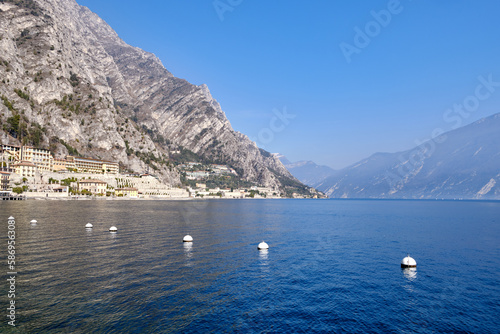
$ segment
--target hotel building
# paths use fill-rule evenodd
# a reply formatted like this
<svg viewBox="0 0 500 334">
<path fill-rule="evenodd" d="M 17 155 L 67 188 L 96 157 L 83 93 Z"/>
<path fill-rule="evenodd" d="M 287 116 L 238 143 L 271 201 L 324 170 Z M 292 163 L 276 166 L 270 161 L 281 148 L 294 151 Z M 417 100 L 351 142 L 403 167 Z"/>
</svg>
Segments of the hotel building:
<svg viewBox="0 0 500 334">
<path fill-rule="evenodd" d="M 24 146 L 22 152 L 21 160 L 28 161 L 32 162 L 34 164 L 38 167 L 39 171 L 52 172 L 52 160 L 53 158 L 51 153 L 49 150 L 36 148 L 28 146 Z"/>
<path fill-rule="evenodd" d="M 54 158 L 49 150 L 36 148 L 30 146 L 2 145 L 1 146 L 1 163 L 0 167 L 5 167 L 4 164 L 6 165 L 11 162 L 19 164 L 21 163 L 30 162 L 36 166 L 40 172 L 45 172 L 60 171 L 69 169 L 80 173 L 103 174 L 119 174 L 119 164 L 114 162 L 97 159 L 80 157 L 68 156 L 64 159 Z"/>
<path fill-rule="evenodd" d="M 105 195 L 106 193 L 107 183 L 103 181 L 99 180 L 91 179 L 85 179 L 78 182 L 78 189 L 80 192 L 84 190 L 86 190 L 93 194 L 101 194 Z"/>
<path fill-rule="evenodd" d="M 6 172 L 0 171 L 0 191 L 6 191 L 9 189 L 10 177 L 10 173 Z"/>
<path fill-rule="evenodd" d="M 66 159 L 70 165 L 75 166 L 71 168 L 77 169 L 77 172 L 82 173 L 105 174 L 118 174 L 119 170 L 119 164 L 117 163 L 96 159 L 79 157 L 78 157 L 68 156 Z"/>
<path fill-rule="evenodd" d="M 35 177 L 37 172 L 37 166 L 31 162 L 27 161 L 22 161 L 11 166 L 15 169 L 15 173 L 23 177 Z"/>
<path fill-rule="evenodd" d="M 138 195 L 138 190 L 137 188 L 133 188 L 129 187 L 127 188 L 119 188 L 115 189 L 115 195 L 118 196 L 133 197 L 137 197 Z"/>
<path fill-rule="evenodd" d="M 10 157 L 11 161 L 24 162 L 29 161 L 36 165 L 40 171 L 45 171 L 49 172 L 52 171 L 52 160 L 53 158 L 51 153 L 49 150 L 36 148 L 28 146 L 2 145 L 2 151 Z"/>
</svg>

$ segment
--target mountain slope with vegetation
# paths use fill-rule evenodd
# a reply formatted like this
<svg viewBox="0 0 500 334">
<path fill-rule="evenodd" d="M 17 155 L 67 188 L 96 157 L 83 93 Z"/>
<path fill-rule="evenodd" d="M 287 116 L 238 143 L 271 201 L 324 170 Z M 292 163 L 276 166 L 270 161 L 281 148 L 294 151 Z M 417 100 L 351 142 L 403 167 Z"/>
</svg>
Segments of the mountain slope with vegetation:
<svg viewBox="0 0 500 334">
<path fill-rule="evenodd" d="M 88 8 L 80 6 L 73 0 L 1 0 L 0 5 L 0 72 L 2 79 L 0 86 L 0 115 L 2 143 L 22 141 L 27 144 L 50 149 L 57 157 L 69 154 L 119 161 L 123 168 L 133 171 L 152 170 L 165 182 L 174 185 L 180 185 L 180 174 L 174 165 L 189 160 L 211 163 L 226 164 L 237 171 L 239 177 L 243 180 L 280 190 L 284 193 L 309 193 L 309 189 L 294 178 L 277 158 L 259 148 L 244 135 L 233 130 L 227 118 L 205 85 L 197 86 L 173 76 L 154 55 L 127 44 L 120 39 L 114 30 Z"/>
</svg>

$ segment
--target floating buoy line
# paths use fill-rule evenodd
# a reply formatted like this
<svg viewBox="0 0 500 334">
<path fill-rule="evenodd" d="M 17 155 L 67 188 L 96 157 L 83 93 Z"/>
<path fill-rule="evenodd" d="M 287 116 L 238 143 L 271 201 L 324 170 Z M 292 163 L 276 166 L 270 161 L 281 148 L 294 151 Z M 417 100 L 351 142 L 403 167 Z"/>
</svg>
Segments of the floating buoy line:
<svg viewBox="0 0 500 334">
<path fill-rule="evenodd" d="M 415 268 L 417 267 L 417 263 L 415 259 L 411 257 L 408 253 L 407 256 L 402 259 L 401 264 L 401 268 Z M 269 250 L 269 246 L 265 241 L 261 241 L 263 242 L 259 243 L 257 248 L 260 250 Z M 192 236 L 188 234 L 183 237 L 183 242 L 188 243 L 189 243 L 193 242 L 193 238 Z M 109 232 L 114 233 L 118 230 L 116 226 L 112 226 L 109 228 Z M 89 222 L 85 226 L 86 229 L 91 229 L 93 228 L 93 224 Z M 37 224 L 37 220 L 33 219 L 29 222 L 34 225 Z M 13 217 L 9 217 L 9 219 L 14 219 Z"/>
</svg>

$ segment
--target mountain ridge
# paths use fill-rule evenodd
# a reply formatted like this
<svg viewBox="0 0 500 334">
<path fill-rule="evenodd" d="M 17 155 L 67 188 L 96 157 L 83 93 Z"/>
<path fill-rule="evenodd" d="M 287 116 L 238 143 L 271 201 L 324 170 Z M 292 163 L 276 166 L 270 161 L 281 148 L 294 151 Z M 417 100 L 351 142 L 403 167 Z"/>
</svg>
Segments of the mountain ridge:
<svg viewBox="0 0 500 334">
<path fill-rule="evenodd" d="M 394 153 L 377 153 L 339 171 L 316 186 L 332 198 L 400 198 L 423 199 L 441 198 L 446 199 L 464 198 L 471 199 L 500 199 L 500 190 L 498 183 L 500 179 L 500 125 L 500 112 L 460 128 L 449 131 L 412 149 Z"/>
<path fill-rule="evenodd" d="M 291 163 L 285 156 L 280 154 L 276 154 L 276 155 L 284 165 L 291 173 L 294 176 L 300 181 L 305 184 L 311 187 L 315 188 L 317 184 L 321 184 L 324 180 L 335 173 L 335 170 L 328 166 L 319 165 L 312 161 L 308 161 L 304 160 Z"/>
</svg>

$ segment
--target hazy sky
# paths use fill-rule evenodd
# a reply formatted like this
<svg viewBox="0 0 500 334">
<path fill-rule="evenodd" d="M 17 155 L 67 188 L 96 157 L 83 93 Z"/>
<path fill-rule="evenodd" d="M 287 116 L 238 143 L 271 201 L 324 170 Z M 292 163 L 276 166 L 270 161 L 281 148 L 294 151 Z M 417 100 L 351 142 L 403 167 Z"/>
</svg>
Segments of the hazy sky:
<svg viewBox="0 0 500 334">
<path fill-rule="evenodd" d="M 222 106 L 234 129 L 247 135 L 268 151 L 282 153 L 292 161 L 310 160 L 336 168 L 342 168 L 376 152 L 394 152 L 414 147 L 416 142 L 429 139 L 436 127 L 446 131 L 500 111 L 500 1 L 423 0 L 379 1 L 328 1 L 190 0 L 148 0 L 140 2 L 127 0 L 76 0 L 101 16 L 128 43 L 157 55 L 171 73 L 196 85 L 205 83 Z"/>
</svg>

